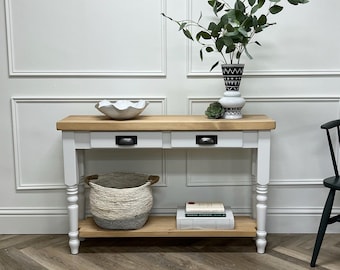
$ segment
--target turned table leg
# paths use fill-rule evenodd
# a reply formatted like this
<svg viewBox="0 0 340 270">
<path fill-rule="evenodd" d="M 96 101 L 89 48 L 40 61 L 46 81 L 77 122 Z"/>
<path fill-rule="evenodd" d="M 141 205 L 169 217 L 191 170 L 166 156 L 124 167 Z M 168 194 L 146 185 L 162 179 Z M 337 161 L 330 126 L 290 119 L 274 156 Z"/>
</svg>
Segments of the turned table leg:
<svg viewBox="0 0 340 270">
<path fill-rule="evenodd" d="M 64 173 L 65 183 L 66 187 L 68 215 L 69 219 L 69 244 L 72 254 L 78 254 L 79 250 L 80 240 L 79 242 L 78 221 L 79 216 L 78 197 L 79 171 L 79 166 L 78 162 L 79 156 L 76 151 L 75 136 L 74 132 L 70 131 L 65 131 L 62 133 L 63 143 Z"/>
<path fill-rule="evenodd" d="M 256 193 L 256 208 L 257 230 L 257 235 L 256 244 L 258 253 L 264 253 L 266 246 L 267 242 L 266 237 L 267 236 L 266 225 L 267 205 L 269 176 L 270 172 L 270 131 L 260 131 L 258 136 L 258 144 L 256 162 L 257 160 L 256 175 L 257 180 Z"/>
<path fill-rule="evenodd" d="M 78 254 L 80 245 L 78 227 L 78 185 L 74 185 L 72 186 L 68 186 L 67 189 L 68 214 L 69 216 L 69 243 L 70 249 L 72 254 Z"/>
<path fill-rule="evenodd" d="M 257 207 L 257 237 L 256 241 L 257 251 L 259 253 L 264 253 L 267 242 L 266 238 L 267 234 L 266 229 L 266 221 L 267 203 L 266 205 L 267 197 L 267 185 L 258 185 L 256 190 L 257 194 L 256 198 L 257 200 L 256 209 Z"/>
</svg>

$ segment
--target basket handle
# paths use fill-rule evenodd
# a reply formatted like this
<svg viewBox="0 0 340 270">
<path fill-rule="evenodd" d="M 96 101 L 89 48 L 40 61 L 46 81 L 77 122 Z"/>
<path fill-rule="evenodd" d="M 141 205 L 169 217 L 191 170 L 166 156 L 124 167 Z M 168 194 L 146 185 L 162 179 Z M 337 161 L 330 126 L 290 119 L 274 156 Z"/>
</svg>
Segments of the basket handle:
<svg viewBox="0 0 340 270">
<path fill-rule="evenodd" d="M 98 179 L 99 175 L 89 175 L 91 176 L 86 176 L 84 180 L 85 183 L 89 185 L 89 182 L 92 180 Z"/>
<path fill-rule="evenodd" d="M 160 177 L 155 175 L 150 175 L 148 178 L 149 183 L 150 181 L 150 185 L 152 185 L 158 182 Z"/>
<path fill-rule="evenodd" d="M 150 175 L 148 178 L 149 183 L 150 181 L 150 185 L 152 185 L 158 182 L 160 177 L 155 175 Z M 89 182 L 92 180 L 98 179 L 99 175 L 89 175 L 91 176 L 86 176 L 84 180 L 85 183 L 89 185 Z"/>
</svg>

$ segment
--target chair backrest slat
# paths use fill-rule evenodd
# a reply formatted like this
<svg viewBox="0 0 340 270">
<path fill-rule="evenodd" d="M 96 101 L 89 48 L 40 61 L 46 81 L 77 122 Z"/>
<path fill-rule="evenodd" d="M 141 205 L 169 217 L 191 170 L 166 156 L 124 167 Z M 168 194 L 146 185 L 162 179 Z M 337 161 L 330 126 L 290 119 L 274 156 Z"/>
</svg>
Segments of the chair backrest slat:
<svg viewBox="0 0 340 270">
<path fill-rule="evenodd" d="M 331 156 L 333 166 L 335 174 L 335 176 L 339 177 L 338 164 L 337 166 L 336 156 L 334 151 L 335 145 L 334 146 L 335 140 L 334 138 L 334 144 L 330 133 L 330 130 L 336 127 L 336 131 L 338 147 L 339 147 L 340 143 L 340 119 L 337 120 L 331 121 L 326 123 L 321 126 L 321 128 L 326 130 L 327 138 Z"/>
</svg>

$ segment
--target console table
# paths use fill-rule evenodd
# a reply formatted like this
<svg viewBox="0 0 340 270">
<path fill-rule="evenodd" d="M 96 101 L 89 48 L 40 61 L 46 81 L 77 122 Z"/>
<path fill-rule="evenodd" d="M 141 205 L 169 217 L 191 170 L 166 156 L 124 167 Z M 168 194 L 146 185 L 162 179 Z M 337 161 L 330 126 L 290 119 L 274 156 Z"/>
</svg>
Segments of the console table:
<svg viewBox="0 0 340 270">
<path fill-rule="evenodd" d="M 133 120 L 119 121 L 109 119 L 105 116 L 97 115 L 90 116 L 84 115 L 71 115 L 57 122 L 57 130 L 62 130 L 62 135 L 64 166 L 64 178 L 66 187 L 69 219 L 69 245 L 72 254 L 79 254 L 80 238 L 101 237 L 214 237 L 256 237 L 257 253 L 264 253 L 266 245 L 266 204 L 269 179 L 270 159 L 270 134 L 276 125 L 275 121 L 264 115 L 246 115 L 241 119 L 236 120 L 214 119 L 208 119 L 204 116 L 191 115 L 141 116 Z M 253 184 L 252 201 L 252 215 L 248 217 L 235 217 L 235 230 L 177 230 L 175 216 L 151 216 L 143 228 L 136 230 L 119 231 L 102 229 L 96 226 L 92 219 L 85 217 L 84 194 L 84 185 L 81 180 L 84 173 L 84 159 L 82 150 L 89 149 L 101 149 L 104 148 L 120 149 L 133 148 L 158 148 L 162 149 L 185 148 L 248 148 L 252 150 L 253 175 L 257 178 Z"/>
</svg>

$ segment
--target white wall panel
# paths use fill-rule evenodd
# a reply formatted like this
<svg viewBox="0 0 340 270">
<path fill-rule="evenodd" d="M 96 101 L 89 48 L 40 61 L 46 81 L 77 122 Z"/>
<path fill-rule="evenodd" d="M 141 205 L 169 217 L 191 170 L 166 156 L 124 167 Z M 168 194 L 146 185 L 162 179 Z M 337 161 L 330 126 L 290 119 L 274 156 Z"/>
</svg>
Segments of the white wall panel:
<svg viewBox="0 0 340 270">
<path fill-rule="evenodd" d="M 276 120 L 276 129 L 272 132 L 271 163 L 271 180 L 272 184 L 285 182 L 289 183 L 293 182 L 308 183 L 321 183 L 322 178 L 331 171 L 331 163 L 329 159 L 329 152 L 326 140 L 325 132 L 320 128 L 321 124 L 340 117 L 340 101 L 339 97 L 321 97 L 319 98 L 288 98 L 266 99 L 250 99 L 246 104 L 245 112 L 249 112 L 266 113 Z"/>
<path fill-rule="evenodd" d="M 329 9 L 324 8 L 325 3 L 321 1 L 310 1 L 307 5 L 291 6 L 286 0 L 279 3 L 284 7 L 283 11 L 276 15 L 268 15 L 268 21 L 272 23 L 276 22 L 277 24 L 256 35 L 254 39 L 263 45 L 249 44 L 248 50 L 254 59 L 250 60 L 246 55 L 243 56 L 241 62 L 246 64 L 245 69 L 246 75 L 313 75 L 319 75 L 340 74 L 340 51 L 338 50 L 337 39 L 333 34 L 340 31 L 340 25 L 332 22 L 333 18 L 338 16 L 338 12 L 340 9 L 340 1 L 332 0 L 326 3 L 333 7 Z M 199 55 L 200 46 L 188 40 L 188 76 L 212 76 L 220 73 L 218 66 L 213 73 L 209 73 L 209 69 L 217 60 L 218 54 L 212 53 L 208 54 L 204 54 L 204 62 L 201 61 Z M 187 0 L 187 18 L 197 20 L 202 10 L 203 18 L 199 23 L 207 27 L 210 23 L 206 18 L 212 19 L 214 15 L 210 7 L 206 1 Z M 322 18 L 322 24 L 317 18 Z M 320 33 L 320 38 L 314 38 Z"/>
<path fill-rule="evenodd" d="M 289 184 L 320 184 L 323 177 L 332 170 L 331 163 L 329 159 L 329 152 L 324 131 L 320 129 L 321 124 L 333 119 L 338 119 L 340 116 L 340 97 L 330 97 L 308 98 L 299 97 L 285 98 L 276 97 L 274 98 L 258 98 L 246 97 L 247 102 L 243 110 L 244 114 L 250 113 L 266 114 L 276 120 L 276 129 L 272 131 L 271 164 L 271 184 L 280 184 L 284 183 Z M 188 110 L 194 114 L 203 114 L 209 103 L 217 99 L 217 97 L 211 99 L 205 98 L 197 98 L 190 97 L 188 102 L 189 106 Z"/>
<path fill-rule="evenodd" d="M 61 0 L 57 1 L 49 0 L 6 0 L 7 31 L 10 71 L 13 76 L 45 76 L 60 75 L 67 76 L 71 75 L 90 76 L 165 76 L 165 31 L 160 14 L 164 10 L 165 0 L 133 0 L 127 1 Z M 147 17 L 142 11 L 148 6 L 148 13 Z"/>
<path fill-rule="evenodd" d="M 242 178 L 241 183 L 237 183 L 241 174 L 233 169 L 233 175 L 225 178 L 220 174 L 226 172 L 221 169 L 217 172 L 213 172 L 207 173 L 203 176 L 196 175 L 199 168 L 195 168 L 189 163 L 201 165 L 203 161 L 205 168 L 215 168 L 214 160 L 188 161 L 188 151 L 185 149 L 171 149 L 166 151 L 166 186 L 157 186 L 152 190 L 155 198 L 152 212 L 158 214 L 174 214 L 178 206 L 182 207 L 188 201 L 205 201 L 218 200 L 224 202 L 224 204 L 232 206 L 235 213 L 242 214 L 249 214 L 251 207 L 251 186 Z M 211 150 L 213 154 L 217 151 L 210 149 L 207 151 L 196 151 L 197 155 L 201 153 L 206 158 Z M 220 159 L 228 163 L 228 153 L 226 158 Z"/>
<path fill-rule="evenodd" d="M 187 186 L 199 186 L 203 187 L 216 186 L 250 185 L 252 180 L 251 171 L 251 151 L 248 149 L 211 149 L 207 150 L 199 149 L 192 149 L 187 151 Z"/>
<path fill-rule="evenodd" d="M 56 122 L 69 115 L 74 114 L 102 114 L 94 108 L 95 103 L 102 98 L 95 99 L 91 98 L 74 99 L 68 98 L 54 98 L 14 97 L 12 100 L 13 124 L 14 143 L 15 153 L 16 185 L 17 189 L 49 189 L 64 188 L 63 171 L 61 136 L 61 132 L 56 130 Z M 150 98 L 150 104 L 144 112 L 148 111 L 149 114 L 164 114 L 165 108 L 165 104 L 163 99 L 154 99 Z M 136 101 L 136 98 L 129 98 Z"/>
<path fill-rule="evenodd" d="M 243 110 L 244 114 L 250 113 L 266 114 L 276 120 L 276 129 L 272 131 L 271 156 L 271 170 L 268 200 L 268 231 L 274 233 L 313 233 L 317 231 L 323 206 L 326 199 L 328 190 L 323 187 L 322 182 L 323 178 L 331 175 L 333 171 L 330 158 L 325 131 L 320 128 L 321 124 L 331 120 L 340 118 L 340 96 L 300 97 L 245 97 L 247 102 Z M 219 97 L 188 97 L 188 112 L 195 114 L 203 114 L 209 104 Z M 339 212 L 340 201 L 338 196 L 334 203 L 334 214 Z M 234 209 L 240 213 L 247 210 L 247 205 L 242 206 L 246 208 Z M 338 232 L 339 229 L 332 227 L 327 232 Z M 336 149 L 339 157 L 339 144 Z M 230 194 L 226 190 L 226 197 Z"/>
</svg>

